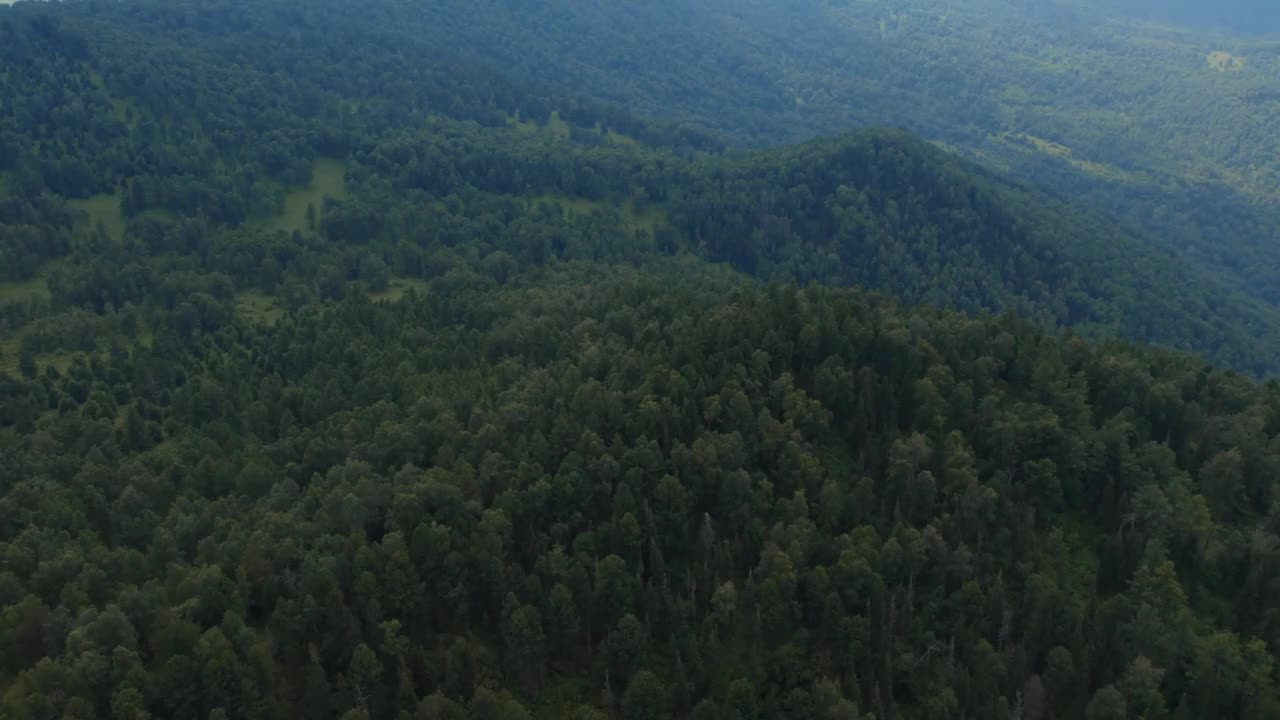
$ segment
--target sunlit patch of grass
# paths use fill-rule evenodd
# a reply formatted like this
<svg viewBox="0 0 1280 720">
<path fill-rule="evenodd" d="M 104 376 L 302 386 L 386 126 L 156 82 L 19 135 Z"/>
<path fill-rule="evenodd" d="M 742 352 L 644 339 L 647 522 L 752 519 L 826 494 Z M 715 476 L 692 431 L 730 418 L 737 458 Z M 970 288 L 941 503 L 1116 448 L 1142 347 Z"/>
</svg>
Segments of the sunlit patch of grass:
<svg viewBox="0 0 1280 720">
<path fill-rule="evenodd" d="M 18 353 L 20 349 L 20 339 L 15 335 L 0 340 L 0 374 L 7 374 L 13 376 L 18 375 Z"/>
<path fill-rule="evenodd" d="M 22 333 L 15 333 L 8 337 L 0 340 L 0 374 L 6 374 L 16 378 L 20 373 L 18 360 L 22 344 Z M 71 352 L 56 352 L 54 353 L 40 353 L 36 355 L 35 360 L 38 374 L 42 374 L 48 366 L 53 365 L 60 373 L 66 373 L 77 353 Z"/>
<path fill-rule="evenodd" d="M 386 290 L 369 293 L 369 299 L 376 301 L 396 302 L 400 300 L 412 290 L 422 293 L 426 292 L 429 286 L 426 281 L 415 278 L 396 278 L 391 280 Z"/>
<path fill-rule="evenodd" d="M 947 153 L 958 157 L 977 158 L 986 155 L 979 150 L 956 144 L 938 138 L 928 139 L 929 143 Z"/>
<path fill-rule="evenodd" d="M 567 140 L 571 138 L 572 126 L 554 110 L 545 124 L 541 124 L 533 120 L 523 119 L 519 115 L 508 117 L 507 122 L 508 126 L 520 134 L 529 135 L 541 134 L 555 140 Z M 592 130 L 610 145 L 629 147 L 638 145 L 639 141 L 628 135 L 610 128 L 606 130 L 602 125 L 597 124 Z"/>
<path fill-rule="evenodd" d="M 0 305 L 28 301 L 32 299 L 47 299 L 51 296 L 46 279 L 51 265 L 29 280 L 4 282 L 0 283 Z M 7 372 L 15 376 L 19 373 L 18 358 L 23 339 L 29 330 L 30 324 L 23 324 L 0 334 L 0 371 Z M 39 373 L 49 364 L 64 372 L 70 364 L 76 353 L 72 352 L 37 353 L 36 360 Z"/>
<path fill-rule="evenodd" d="M 12 302 L 24 302 L 33 298 L 48 298 L 50 293 L 44 273 L 30 279 L 21 281 L 0 282 L 0 305 Z"/>
<path fill-rule="evenodd" d="M 535 122 L 528 120 L 524 120 L 517 116 L 507 118 L 507 123 L 509 127 L 523 134 L 535 134 L 541 129 Z"/>
<path fill-rule="evenodd" d="M 557 111 L 552 111 L 544 131 L 556 139 L 569 140 L 571 133 L 571 128 L 569 124 L 561 118 Z"/>
<path fill-rule="evenodd" d="M 1095 161 L 1077 158 L 1070 147 L 1025 133 L 1002 133 L 997 139 L 1015 147 L 1034 151 L 1064 160 L 1077 169 L 1094 176 L 1117 182 L 1126 182 L 1134 180 L 1128 173 L 1116 167 Z"/>
<path fill-rule="evenodd" d="M 6 282 L 0 283 L 0 304 L 24 302 L 34 298 L 48 298 L 50 294 L 44 273 L 28 280 Z M 5 371 L 16 375 L 18 371 L 17 360 L 24 329 L 21 327 L 12 329 L 0 336 L 0 371 Z"/>
<path fill-rule="evenodd" d="M 526 134 L 544 134 L 554 139 L 567 140 L 571 137 L 571 126 L 561 118 L 557 111 L 552 111 L 545 125 L 532 120 L 523 119 L 518 116 L 508 118 L 508 125 L 517 131 Z"/>
<path fill-rule="evenodd" d="M 126 223 L 121 207 L 122 191 L 118 191 L 114 193 L 96 195 L 86 199 L 73 199 L 67 201 L 69 206 L 84 213 L 89 227 L 94 227 L 100 222 L 111 237 L 118 238 L 123 236 Z"/>
<path fill-rule="evenodd" d="M 235 310 L 238 317 L 254 324 L 269 325 L 275 324 L 286 312 L 274 297 L 255 290 L 246 290 L 237 293 L 235 306 Z"/>
<path fill-rule="evenodd" d="M 1219 72 L 1240 72 L 1244 70 L 1246 66 L 1246 59 L 1224 51 L 1216 51 L 1208 54 L 1206 58 L 1209 67 Z"/>
<path fill-rule="evenodd" d="M 634 202 L 629 200 L 624 203 L 613 202 L 608 200 L 597 201 L 586 198 L 554 194 L 543 194 L 530 198 L 532 206 L 551 204 L 559 206 L 564 212 L 579 216 L 589 215 L 594 212 L 616 212 L 620 214 L 624 226 L 631 230 L 644 230 L 653 235 L 660 224 L 666 221 L 666 213 L 664 208 L 657 204 L 648 205 L 643 208 L 637 208 Z"/>
<path fill-rule="evenodd" d="M 606 141 L 611 144 L 623 146 L 634 146 L 638 144 L 638 141 L 627 135 L 610 129 L 605 132 Z"/>
<path fill-rule="evenodd" d="M 1072 156 L 1072 151 L 1067 146 L 1026 133 L 1006 133 L 1005 138 L 1014 142 L 1028 146 L 1040 152 L 1054 156 L 1068 158 Z"/>
<path fill-rule="evenodd" d="M 137 125 L 139 113 L 129 100 L 114 96 L 107 87 L 104 80 L 99 72 L 92 68 L 87 68 L 87 75 L 96 88 L 109 98 L 112 103 L 115 117 L 121 122 L 132 128 Z"/>
<path fill-rule="evenodd" d="M 37 355 L 36 361 L 41 373 L 46 367 L 51 366 L 55 367 L 60 373 L 65 374 L 69 369 L 74 359 L 84 353 L 78 353 L 65 352 L 61 353 L 50 353 Z"/>
<path fill-rule="evenodd" d="M 344 200 L 349 196 L 345 183 L 345 164 L 341 161 L 329 158 L 321 158 L 314 163 L 312 171 L 312 179 L 308 187 L 292 190 L 286 194 L 284 213 L 266 220 L 267 229 L 278 230 L 290 233 L 296 230 L 301 232 L 308 230 L 307 211 L 309 206 L 314 207 L 316 214 L 320 212 L 325 197 L 330 197 L 336 200 Z"/>
</svg>

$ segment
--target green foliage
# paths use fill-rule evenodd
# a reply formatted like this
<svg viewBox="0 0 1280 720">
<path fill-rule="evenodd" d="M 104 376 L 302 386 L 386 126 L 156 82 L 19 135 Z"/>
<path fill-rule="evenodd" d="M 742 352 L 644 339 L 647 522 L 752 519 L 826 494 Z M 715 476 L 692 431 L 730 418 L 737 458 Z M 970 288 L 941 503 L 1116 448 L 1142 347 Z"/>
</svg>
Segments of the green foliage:
<svg viewBox="0 0 1280 720">
<path fill-rule="evenodd" d="M 1171 350 L 1084 339 L 1109 334 L 1197 349 L 1248 371 L 1275 371 L 1280 339 L 1271 311 L 1090 213 L 1002 180 L 899 132 L 869 131 L 787 148 L 729 155 L 700 133 L 647 122 L 495 74 L 404 24 L 404 4 L 135 2 L 26 5 L 0 11 L 0 81 L 15 100 L 0 116 L 0 165 L 11 179 L 0 202 L 0 252 L 26 259 L 9 275 L 29 278 L 44 264 L 48 294 L 0 304 L 7 341 L 0 385 L 0 717 L 607 718 L 1249 717 L 1273 717 L 1279 707 L 1280 388 Z M 119 191 L 124 228 L 83 228 L 65 200 Z M 341 158 L 344 195 L 289 201 L 321 158 Z M 443 23 L 449 4 L 415 10 Z M 289 227 L 269 227 L 284 202 Z"/>
<path fill-rule="evenodd" d="M 10 254 L 14 277 L 30 277 L 48 257 L 67 256 L 47 278 L 52 308 L 153 306 L 152 325 L 175 327 L 182 335 L 213 332 L 236 314 L 272 323 L 282 311 L 363 292 L 394 298 L 413 281 L 453 273 L 454 284 L 506 283 L 522 268 L 575 259 L 647 262 L 656 256 L 687 252 L 769 279 L 871 287 L 917 302 L 990 312 L 1013 311 L 1043 323 L 1190 349 L 1249 372 L 1274 372 L 1280 352 L 1280 312 L 1092 213 L 998 179 L 902 133 L 873 131 L 751 155 L 720 155 L 716 144 L 694 133 L 639 121 L 605 107 L 576 102 L 535 83 L 519 83 L 473 65 L 442 60 L 438 47 L 395 30 L 406 9 L 388 2 L 385 16 L 324 4 L 308 9 L 307 42 L 294 42 L 282 22 L 301 9 L 288 3 L 239 6 L 231 16 L 193 9 L 194 26 L 167 4 L 142 2 L 129 12 L 111 4 L 13 8 L 0 21 L 13 46 L 1 58 L 15 71 L 0 75 L 23 104 L 1 119 L 22 142 L 15 164 L 33 170 L 0 205 L 1 252 Z M 120 188 L 124 227 L 97 208 L 98 224 L 85 228 L 49 191 L 71 197 Z M 113 114 L 74 115 L 83 108 L 124 99 L 144 121 L 121 124 Z M 61 163 L 109 180 L 83 188 L 53 172 Z M 528 122 L 552 123 L 568 132 L 528 133 Z M 48 60 L 36 76 L 19 71 L 32 56 Z M 187 98 L 179 103 L 155 90 L 163 84 Z M 138 66 L 155 68 L 148 85 L 139 81 Z M 250 107 L 245 88 L 271 102 Z M 23 321 L 51 313 L 43 308 L 23 311 Z M 31 103 L 43 96 L 59 98 L 56 108 Z M 233 33 L 241 20 L 257 29 Z M 632 142 L 609 141 L 622 130 Z M 50 136 L 62 139 L 54 159 Z"/>
<path fill-rule="evenodd" d="M 341 201 L 347 199 L 348 195 L 344 179 L 345 168 L 342 162 L 331 159 L 320 158 L 315 161 L 310 171 L 310 182 L 304 187 L 292 190 L 285 196 L 283 213 L 268 220 L 268 227 L 273 230 L 278 230 L 288 233 L 316 230 L 316 209 L 323 206 L 326 200 L 333 201 Z"/>
<path fill-rule="evenodd" d="M 1218 271 L 1241 289 L 1274 304 L 1280 301 L 1280 248 L 1276 244 L 1280 99 L 1275 86 L 1280 60 L 1273 37 L 1280 17 L 1266 0 L 1178 1 L 1009 0 L 878 0 L 754 2 L 731 0 L 634 0 L 587 6 L 573 0 L 510 3 L 497 0 L 441 0 L 425 16 L 400 5 L 400 21 L 462 55 L 502 63 L 534 84 L 556 83 L 625 104 L 645 115 L 676 118 L 720 134 L 736 145 L 774 145 L 869 125 L 902 126 L 966 155 L 1103 210 L 1144 231 L 1149 242 Z M 1210 64 L 1214 51 L 1245 59 L 1239 72 L 1219 73 Z M 1271 34 L 1254 40 L 1213 32 L 1224 25 L 1257 33 L 1270 26 Z M 1190 28 L 1134 22 L 1133 16 L 1190 21 Z"/>
<path fill-rule="evenodd" d="M 1187 707 L 1192 714 L 1265 716 L 1276 704 L 1275 615 L 1280 391 L 1173 353 L 1045 335 L 1029 322 L 914 309 L 856 291 L 769 287 L 672 261 L 642 272 L 585 265 L 558 270 L 521 288 L 446 291 L 446 277 L 395 304 L 356 298 L 287 315 L 274 325 L 236 323 L 177 348 L 164 335 L 122 354 L 99 352 L 58 379 L 9 380 L 3 406 L 55 406 L 0 449 L 16 473 L 0 499 L 0 539 L 7 708 L 22 707 L 51 683 L 67 691 L 52 703 L 137 707 L 139 696 L 69 675 L 101 654 L 131 654 L 144 712 L 159 717 L 262 705 L 332 714 L 523 717 L 553 688 L 560 708 L 601 705 L 623 717 L 827 717 L 988 713 L 1006 705 L 1108 718 Z M 95 411 L 97 388 L 118 373 L 134 431 Z M 1242 491 L 1227 505 L 1210 500 L 1224 472 L 1238 473 Z M 933 413 L 919 411 L 926 380 L 937 397 Z M 1044 501 L 1045 473 L 1069 490 Z"/>
<path fill-rule="evenodd" d="M 661 682 L 651 671 L 640 671 L 631 681 L 622 697 L 622 715 L 625 720 L 663 720 L 669 716 L 666 710 L 667 699 L 666 691 Z"/>
</svg>

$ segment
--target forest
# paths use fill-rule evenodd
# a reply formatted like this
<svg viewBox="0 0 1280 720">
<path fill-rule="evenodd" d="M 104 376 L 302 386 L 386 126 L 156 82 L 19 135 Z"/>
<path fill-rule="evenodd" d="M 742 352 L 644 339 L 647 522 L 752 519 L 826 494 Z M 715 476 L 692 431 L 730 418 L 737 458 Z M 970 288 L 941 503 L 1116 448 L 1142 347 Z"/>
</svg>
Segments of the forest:
<svg viewBox="0 0 1280 720">
<path fill-rule="evenodd" d="M 1106 213 L 1109 208 L 904 130 L 869 128 L 853 113 L 840 130 L 803 143 L 755 142 L 688 109 L 714 100 L 772 134 L 750 91 L 730 85 L 659 112 L 620 84 L 577 83 L 565 66 L 514 63 L 488 45 L 528 50 L 569 30 L 535 20 L 558 3 L 472 6 L 493 38 L 439 40 L 454 3 L 318 0 L 88 0 L 0 6 L 0 698 L 0 719 L 801 720 L 1280 718 L 1280 312 L 1262 292 Z M 573 5 L 610 43 L 613 11 L 630 9 L 633 25 L 675 33 L 678 3 Z M 607 67 L 615 78 L 714 81 L 701 63 L 679 73 L 674 55 Z M 709 64 L 733 62 L 714 34 L 692 52 Z M 778 6 L 748 1 L 734 11 L 746 19 Z"/>
<path fill-rule="evenodd" d="M 425 17 L 404 5 L 401 22 L 480 63 L 495 62 L 534 81 L 551 78 L 656 117 L 678 117 L 738 146 L 778 145 L 842 131 L 855 124 L 903 127 L 987 165 L 1110 213 L 1161 246 L 1216 272 L 1241 289 L 1274 304 L 1280 301 L 1280 287 L 1270 269 L 1280 264 L 1280 246 L 1275 242 L 1280 182 L 1280 99 L 1274 87 L 1280 72 L 1280 26 L 1264 20 L 1275 15 L 1274 3 L 1224 0 L 1098 2 L 1094 0 L 791 0 L 664 0 L 586 4 L 564 0 L 521 2 L 440 0 Z M 1217 32 L 1211 18 L 1263 31 L 1262 35 Z"/>
<path fill-rule="evenodd" d="M 156 315 L 148 324 L 215 330 L 253 289 L 292 309 L 311 299 L 340 299 L 350 282 L 372 280 L 377 293 L 395 276 L 417 280 L 464 266 L 500 282 L 515 268 L 573 259 L 640 262 L 649 257 L 689 253 L 765 279 L 866 286 L 907 299 L 976 312 L 1014 311 L 1051 327 L 1071 326 L 1087 336 L 1115 335 L 1201 353 L 1255 375 L 1275 372 L 1280 354 L 1280 311 L 1092 211 L 1003 178 L 900 132 L 862 131 L 790 147 L 741 154 L 695 130 L 634 119 L 609 104 L 543 95 L 478 65 L 471 74 L 446 71 L 435 47 L 337 7 L 325 18 L 307 20 L 311 5 L 278 2 L 252 9 L 234 4 L 191 7 L 136 2 L 124 8 L 86 3 L 55 12 L 24 4 L 2 31 L 15 68 L 41 66 L 44 72 L 9 72 L 7 94 L 18 99 L 0 130 L 10 140 L 8 242 L 0 251 L 12 280 L 35 280 L 48 289 L 9 306 L 10 326 L 86 305 L 99 312 L 133 306 Z M 291 192 L 306 184 L 325 157 L 342 168 L 344 197 L 315 197 L 291 222 L 276 222 Z M 10 342 L 9 355 L 56 350 Z M 253 14 L 250 34 L 230 8 Z M 262 97 L 275 104 L 257 112 Z"/>
</svg>

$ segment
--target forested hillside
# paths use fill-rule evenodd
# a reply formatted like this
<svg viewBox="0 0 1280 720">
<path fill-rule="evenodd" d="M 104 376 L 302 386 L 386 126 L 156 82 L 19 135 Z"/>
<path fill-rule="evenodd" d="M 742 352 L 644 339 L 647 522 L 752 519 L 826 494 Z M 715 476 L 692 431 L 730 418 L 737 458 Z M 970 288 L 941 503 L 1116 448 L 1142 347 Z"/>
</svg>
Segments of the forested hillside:
<svg viewBox="0 0 1280 720">
<path fill-rule="evenodd" d="M 327 0 L 133 0 L 18 4 L 0 14 L 0 720 L 121 718 L 413 720 L 1130 719 L 1277 718 L 1280 704 L 1280 384 L 1256 379 L 1280 372 L 1280 312 L 1096 212 L 1007 178 L 900 130 L 860 130 L 766 150 L 727 150 L 722 134 L 679 108 L 647 118 L 550 64 L 534 76 L 501 55 L 425 32 L 452 4 Z M 495 46 L 555 41 L 564 28 L 510 23 L 534 6 L 507 4 L 488 16 Z M 671 5 L 649 3 L 631 20 L 635 27 L 674 29 Z M 615 4 L 576 4 L 609 41 Z M 641 82 L 647 73 L 619 64 L 609 72 Z"/>
<path fill-rule="evenodd" d="M 47 287 L 48 301 L 9 305 L 11 327 L 73 307 L 159 307 L 156 323 L 216 330 L 255 289 L 291 309 L 310 299 L 341 298 L 349 281 L 364 279 L 381 292 L 394 276 L 418 281 L 465 265 L 498 282 L 514 268 L 573 258 L 639 260 L 687 251 L 765 278 L 870 286 L 907 299 L 976 311 L 1013 310 L 1051 326 L 1072 325 L 1089 334 L 1115 334 L 1199 352 L 1250 372 L 1274 372 L 1280 353 L 1280 312 L 1237 292 L 1092 213 L 1000 180 L 899 133 L 868 133 L 753 155 L 723 155 L 708 137 L 679 127 L 634 120 L 614 109 L 523 88 L 482 65 L 459 73 L 437 49 L 384 23 L 375 6 L 361 10 L 284 2 L 190 6 L 138 3 L 123 5 L 18 6 L 2 27 L 10 65 L 5 90 L 17 100 L 0 122 L 7 157 L 6 275 Z M 56 339 L 12 347 L 10 354 L 57 351 Z"/>
<path fill-rule="evenodd" d="M 518 292 L 460 291 L 443 280 L 395 305 L 353 299 L 260 326 L 241 324 L 199 338 L 91 354 L 62 372 L 4 384 L 8 422 L 0 458 L 13 473 L 0 506 L 5 717 L 347 717 L 604 718 L 1011 717 L 1019 705 L 1025 717 L 1275 717 L 1280 565 L 1275 477 L 1280 468 L 1280 392 L 1181 357 L 1047 337 L 1019 320 L 976 321 L 847 292 L 756 287 L 663 265 L 652 273 L 568 270 Z"/>
<path fill-rule="evenodd" d="M 1280 302 L 1278 227 L 1280 223 L 1280 99 L 1275 86 L 1280 73 L 1280 25 L 1259 39 L 1221 34 L 1203 18 L 1257 18 L 1272 12 L 1243 2 L 1121 3 L 1078 0 L 1015 2 L 1004 0 L 794 0 L 664 0 L 601 3 L 441 0 L 424 16 L 405 5 L 404 22 L 475 59 L 558 81 L 647 114 L 678 117 L 719 132 L 736 144 L 779 144 L 868 124 L 901 126 L 1054 191 L 1112 213 L 1163 246 L 1223 274 L 1243 289 L 1273 303 Z M 1150 16 L 1170 22 L 1186 17 L 1190 28 L 1134 22 L 1150 8 Z"/>
</svg>

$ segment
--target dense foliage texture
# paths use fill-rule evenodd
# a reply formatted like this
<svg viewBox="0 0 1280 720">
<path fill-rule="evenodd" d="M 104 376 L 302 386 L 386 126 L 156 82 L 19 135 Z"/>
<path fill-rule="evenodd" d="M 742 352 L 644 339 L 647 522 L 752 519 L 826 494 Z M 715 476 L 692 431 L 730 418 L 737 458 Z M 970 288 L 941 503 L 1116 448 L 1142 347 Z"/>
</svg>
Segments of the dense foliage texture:
<svg viewBox="0 0 1280 720">
<path fill-rule="evenodd" d="M 1006 180 L 899 131 L 864 131 L 774 150 L 730 153 L 703 131 L 633 118 L 603 97 L 578 101 L 555 70 L 534 83 L 423 34 L 399 1 L 32 2 L 0 10 L 0 563 L 0 720 L 119 718 L 596 720 L 1277 718 L 1280 707 L 1280 388 L 1252 377 L 1278 370 L 1280 319 L 1273 310 L 1099 216 Z M 1116 335 L 1199 351 L 1248 372 L 1213 368 L 1197 356 L 1102 339 Z"/>
<path fill-rule="evenodd" d="M 909 310 L 852 292 L 757 288 L 667 267 L 662 274 L 573 271 L 516 292 L 430 293 L 393 304 L 353 300 L 325 309 L 310 308 L 271 327 L 239 325 L 189 343 L 92 354 L 63 373 L 4 384 L 10 422 L 0 459 L 15 472 L 0 503 L 6 718 L 61 717 L 150 712 L 160 717 L 394 717 L 565 717 L 905 717 L 1043 717 L 1276 717 L 1275 648 L 1280 641 L 1279 391 L 1177 356 L 1047 337 L 1026 323 Z"/>
<path fill-rule="evenodd" d="M 620 2 L 441 0 L 422 13 L 415 2 L 401 5 L 401 21 L 443 46 L 539 79 L 551 78 L 647 113 L 700 124 L 741 145 L 789 143 L 865 124 L 901 126 L 1116 215 L 1159 243 L 1223 274 L 1239 287 L 1272 303 L 1280 302 L 1280 282 L 1271 269 L 1280 265 L 1280 244 L 1275 243 L 1280 183 L 1280 46 L 1275 3 L 1222 0 L 1100 2 L 1095 0 L 706 0 L 624 0 Z M 1255 39 L 1213 34 L 1222 22 L 1272 35 Z M 1193 23 L 1195 30 L 1133 22 L 1143 16 Z"/>
<path fill-rule="evenodd" d="M 10 67 L 2 76 L 16 102 L 0 119 L 0 137 L 11 137 L 8 229 L 0 246 L 11 276 L 22 279 L 43 273 L 50 304 L 9 308 L 11 326 L 65 307 L 161 306 L 174 325 L 211 329 L 231 316 L 237 292 L 256 287 L 293 309 L 309 299 L 340 298 L 348 281 L 364 278 L 381 291 L 390 275 L 422 279 L 466 265 L 500 282 L 516 268 L 562 259 L 631 260 L 687 251 L 766 278 L 865 285 L 907 298 L 976 311 L 1013 310 L 1040 321 L 1199 351 L 1234 367 L 1260 373 L 1275 371 L 1280 353 L 1280 313 L 1091 213 L 989 176 L 904 134 L 875 132 L 746 156 L 721 154 L 717 144 L 694 132 L 632 120 L 614 110 L 522 87 L 477 64 L 458 70 L 432 46 L 393 27 L 402 9 L 393 3 L 361 9 L 289 2 L 180 5 L 142 1 L 126 4 L 23 5 L 8 11 L 0 27 Z M 316 198 L 303 221 L 284 228 L 270 221 L 325 157 L 344 160 L 348 198 Z M 56 195 L 100 210 L 74 241 L 74 214 L 59 212 Z"/>
</svg>

